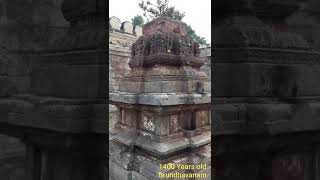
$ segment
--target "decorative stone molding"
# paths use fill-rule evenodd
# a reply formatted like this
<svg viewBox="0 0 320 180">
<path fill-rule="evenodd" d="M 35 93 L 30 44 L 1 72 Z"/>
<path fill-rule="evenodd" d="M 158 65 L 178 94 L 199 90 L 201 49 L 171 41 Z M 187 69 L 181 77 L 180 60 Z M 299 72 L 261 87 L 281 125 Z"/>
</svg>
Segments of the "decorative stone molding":
<svg viewBox="0 0 320 180">
<path fill-rule="evenodd" d="M 157 64 L 174 65 L 178 66 L 190 64 L 190 65 L 195 67 L 199 67 L 204 64 L 199 60 L 200 49 L 199 48 L 199 43 L 195 42 L 189 37 L 187 35 L 172 33 L 167 33 L 157 32 L 153 34 L 148 36 L 141 36 L 132 46 L 132 59 L 128 65 L 132 68 L 143 66 L 152 66 Z"/>
</svg>

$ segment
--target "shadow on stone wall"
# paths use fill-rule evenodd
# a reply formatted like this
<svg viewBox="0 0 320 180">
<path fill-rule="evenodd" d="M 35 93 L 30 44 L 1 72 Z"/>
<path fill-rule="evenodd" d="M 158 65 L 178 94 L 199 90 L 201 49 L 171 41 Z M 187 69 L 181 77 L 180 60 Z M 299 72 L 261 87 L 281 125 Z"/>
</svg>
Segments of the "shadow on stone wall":
<svg viewBox="0 0 320 180">
<path fill-rule="evenodd" d="M 19 139 L 6 136 L 2 135 L 0 135 L 0 179 L 3 180 L 24 180 L 25 178 L 25 146 Z"/>
</svg>

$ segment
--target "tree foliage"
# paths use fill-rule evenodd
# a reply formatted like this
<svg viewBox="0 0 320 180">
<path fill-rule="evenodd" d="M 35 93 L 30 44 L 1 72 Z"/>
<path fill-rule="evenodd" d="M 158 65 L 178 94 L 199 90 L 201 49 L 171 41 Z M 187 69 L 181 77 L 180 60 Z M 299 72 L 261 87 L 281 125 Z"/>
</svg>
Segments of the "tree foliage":
<svg viewBox="0 0 320 180">
<path fill-rule="evenodd" d="M 135 26 L 139 25 L 137 26 L 143 26 L 144 24 L 144 20 L 142 16 L 140 15 L 136 15 L 136 17 L 135 15 L 133 19 L 132 17 L 132 24 Z"/>
<path fill-rule="evenodd" d="M 183 14 L 174 7 L 169 7 L 168 2 L 169 4 L 169 0 L 157 0 L 156 4 L 151 3 L 150 0 L 145 1 L 143 0 L 139 3 L 139 7 L 143 10 L 144 13 L 143 14 L 147 19 L 148 21 L 154 19 L 158 17 L 168 17 L 179 20 L 182 20 L 185 15 L 184 11 Z"/>
<path fill-rule="evenodd" d="M 189 36 L 195 41 L 204 46 L 209 46 L 209 44 L 207 44 L 206 39 L 204 37 L 198 36 L 192 28 L 191 26 L 187 25 L 186 30 Z"/>
<path fill-rule="evenodd" d="M 169 0 L 157 0 L 155 4 L 150 2 L 150 0 L 145 0 L 147 1 L 142 0 L 140 4 L 139 2 L 139 6 L 143 11 L 143 15 L 147 20 L 148 22 L 158 17 L 170 17 L 170 18 L 182 21 L 182 20 L 185 16 L 185 12 L 181 12 L 174 7 L 173 6 L 169 6 Z M 198 36 L 191 26 L 188 25 L 186 30 L 187 30 L 188 35 L 195 41 L 204 46 L 208 46 L 208 45 L 204 37 Z"/>
</svg>

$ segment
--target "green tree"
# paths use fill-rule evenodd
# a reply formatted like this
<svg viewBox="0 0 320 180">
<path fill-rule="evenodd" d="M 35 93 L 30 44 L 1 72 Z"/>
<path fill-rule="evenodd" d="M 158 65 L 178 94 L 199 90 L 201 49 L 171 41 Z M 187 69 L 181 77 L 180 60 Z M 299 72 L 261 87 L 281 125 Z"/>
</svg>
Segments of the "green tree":
<svg viewBox="0 0 320 180">
<path fill-rule="evenodd" d="M 211 45 L 207 43 L 205 38 L 197 35 L 194 30 L 193 30 L 191 26 L 187 25 L 186 30 L 189 36 L 195 41 L 204 46 L 208 46 Z"/>
<path fill-rule="evenodd" d="M 136 17 L 135 15 L 133 19 L 132 17 L 132 24 L 135 26 L 139 25 L 137 26 L 143 26 L 144 24 L 144 20 L 142 16 L 140 15 L 136 15 Z"/>
<path fill-rule="evenodd" d="M 183 13 L 175 9 L 175 7 L 169 7 L 168 2 L 169 4 L 169 0 L 157 0 L 156 4 L 151 3 L 150 0 L 147 0 L 146 2 L 143 0 L 139 3 L 139 7 L 143 10 L 144 13 L 142 14 L 147 18 L 148 22 L 151 18 L 152 19 L 159 17 L 168 17 L 179 20 L 182 20 L 185 15 L 184 11 Z"/>
<path fill-rule="evenodd" d="M 169 0 L 157 0 L 155 5 L 149 1 L 151 0 L 145 0 L 147 1 L 142 0 L 140 4 L 139 2 L 139 6 L 143 11 L 143 16 L 146 17 L 147 21 L 149 21 L 158 17 L 170 17 L 170 18 L 182 21 L 182 20 L 185 16 L 185 12 L 181 12 L 174 7 L 173 6 L 169 7 Z M 203 46 L 208 46 L 208 45 L 204 37 L 198 36 L 191 26 L 188 25 L 186 30 L 188 34 L 193 40 L 197 42 Z"/>
</svg>

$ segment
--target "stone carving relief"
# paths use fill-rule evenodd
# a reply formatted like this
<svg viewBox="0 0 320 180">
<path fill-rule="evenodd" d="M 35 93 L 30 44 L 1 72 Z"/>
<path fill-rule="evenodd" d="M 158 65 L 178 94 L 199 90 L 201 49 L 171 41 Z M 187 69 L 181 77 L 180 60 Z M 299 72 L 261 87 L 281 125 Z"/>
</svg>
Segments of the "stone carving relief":
<svg viewBox="0 0 320 180">
<path fill-rule="evenodd" d="M 140 56 L 142 56 L 144 53 L 144 47 L 145 43 L 144 36 L 141 36 L 136 42 L 132 44 L 132 53 L 131 53 L 133 58 Z"/>
<path fill-rule="evenodd" d="M 189 38 L 186 36 L 181 36 L 179 43 L 180 49 L 180 55 L 187 55 L 191 54 L 192 50 L 192 46 L 190 38 Z"/>
<path fill-rule="evenodd" d="M 146 130 L 154 132 L 153 131 L 155 130 L 155 126 L 154 117 L 152 114 L 144 113 L 142 113 L 142 117 L 141 122 L 142 128 Z"/>
<path fill-rule="evenodd" d="M 195 57 L 199 57 L 200 53 L 200 44 L 198 43 L 194 43 L 194 44 L 193 48 L 194 46 L 193 51 Z"/>
<path fill-rule="evenodd" d="M 174 40 L 170 35 L 166 35 L 165 39 L 166 53 L 172 53 L 173 52 Z"/>
<path fill-rule="evenodd" d="M 144 65 L 144 66 L 152 64 L 180 65 L 183 64 L 190 64 L 190 60 L 193 61 L 192 66 L 200 66 L 204 64 L 198 60 L 200 53 L 200 43 L 194 42 L 191 38 L 186 35 L 177 34 L 171 33 L 163 33 L 160 31 L 158 31 L 153 34 L 148 36 L 141 36 L 132 46 L 132 59 L 128 65 L 132 68 Z M 166 57 L 162 58 L 153 58 L 158 55 Z M 181 58 L 177 58 L 177 56 L 181 56 Z"/>
<path fill-rule="evenodd" d="M 208 124 L 208 115 L 207 111 L 203 110 L 201 111 L 197 111 L 196 114 L 196 119 L 202 127 L 203 126 L 204 126 Z"/>
<path fill-rule="evenodd" d="M 187 36 L 171 34 L 164 34 L 160 32 L 158 32 L 152 35 L 153 36 L 147 37 L 141 36 L 132 46 L 132 54 L 134 58 L 136 55 L 143 54 L 140 52 L 151 52 L 149 53 L 145 53 L 142 55 L 153 55 L 165 53 L 167 54 L 186 55 L 194 56 L 199 58 L 200 50 L 199 46 L 200 47 L 199 43 L 195 42 L 194 42 Z"/>
<path fill-rule="evenodd" d="M 159 32 L 157 33 L 151 38 L 150 43 L 150 53 L 153 54 L 160 54 L 165 52 L 165 39 L 162 33 Z"/>
<path fill-rule="evenodd" d="M 180 129 L 179 121 L 178 119 L 178 115 L 171 115 L 170 118 L 170 133 L 174 133 L 179 131 Z"/>
</svg>

